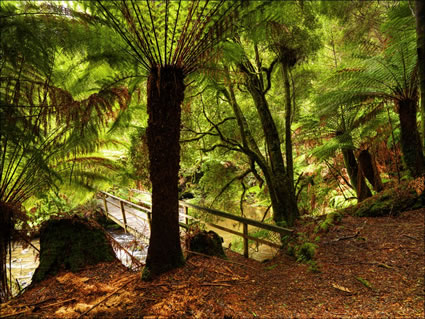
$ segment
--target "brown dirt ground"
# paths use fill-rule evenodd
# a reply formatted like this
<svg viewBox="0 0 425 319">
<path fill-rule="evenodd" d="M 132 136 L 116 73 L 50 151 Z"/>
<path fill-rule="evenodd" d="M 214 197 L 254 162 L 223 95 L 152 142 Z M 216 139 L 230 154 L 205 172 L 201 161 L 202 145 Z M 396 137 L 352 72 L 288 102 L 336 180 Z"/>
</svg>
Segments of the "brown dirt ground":
<svg viewBox="0 0 425 319">
<path fill-rule="evenodd" d="M 130 272 L 118 262 L 98 265 L 77 273 L 61 273 L 29 289 L 22 295 L 2 305 L 0 318 L 13 314 L 10 318 L 76 318 L 80 317 L 107 318 L 291 318 L 424 318 L 424 221 L 425 209 L 402 213 L 397 217 L 363 218 L 347 216 L 327 233 L 321 234 L 320 246 L 316 258 L 322 272 L 316 273 L 309 271 L 307 265 L 297 263 L 293 258 L 283 254 L 265 263 L 248 260 L 237 254 L 227 251 L 229 261 L 199 256 L 191 256 L 184 267 L 168 273 L 149 283 L 140 281 L 140 272 Z M 365 279 L 371 286 L 367 288 L 359 279 Z"/>
</svg>

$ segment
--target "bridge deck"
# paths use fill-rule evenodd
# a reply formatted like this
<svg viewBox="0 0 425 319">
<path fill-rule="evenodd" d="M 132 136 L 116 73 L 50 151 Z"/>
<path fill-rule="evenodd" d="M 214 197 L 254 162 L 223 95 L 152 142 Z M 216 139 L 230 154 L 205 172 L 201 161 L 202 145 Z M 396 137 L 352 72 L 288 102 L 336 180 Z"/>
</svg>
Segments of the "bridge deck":
<svg viewBox="0 0 425 319">
<path fill-rule="evenodd" d="M 107 206 L 107 217 L 112 220 L 137 238 L 143 239 L 144 241 L 148 241 L 150 237 L 150 225 L 148 217 L 148 212 L 150 212 L 150 209 L 141 207 L 132 203 L 128 204 L 123 200 L 119 200 L 110 196 L 105 197 L 106 201 L 100 200 L 98 201 L 100 209 L 101 207 L 104 212 L 105 210 L 105 202 Z M 184 213 L 184 209 L 180 207 L 180 213 L 179 220 L 182 224 L 187 216 Z M 125 212 L 125 221 L 121 208 L 122 204 Z"/>
<path fill-rule="evenodd" d="M 141 237 L 145 240 L 148 240 L 150 236 L 150 229 L 147 214 L 128 205 L 124 204 L 123 203 L 124 207 L 127 227 L 127 231 L 132 234 L 136 237 Z M 125 229 L 125 224 L 119 201 L 110 197 L 106 197 L 106 203 L 108 211 L 107 216 L 109 218 L 118 224 Z M 104 202 L 99 200 L 100 207 L 104 210 Z"/>
</svg>

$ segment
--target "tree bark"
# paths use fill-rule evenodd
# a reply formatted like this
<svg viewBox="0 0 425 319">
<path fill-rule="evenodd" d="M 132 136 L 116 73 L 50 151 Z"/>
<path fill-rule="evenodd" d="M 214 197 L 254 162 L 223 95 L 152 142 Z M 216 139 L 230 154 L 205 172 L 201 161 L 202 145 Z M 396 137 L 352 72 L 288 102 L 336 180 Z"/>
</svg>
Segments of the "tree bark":
<svg viewBox="0 0 425 319">
<path fill-rule="evenodd" d="M 274 213 L 273 218 L 276 223 L 286 222 L 288 226 L 292 226 L 295 220 L 299 215 L 295 194 L 288 177 L 285 167 L 280 146 L 281 144 L 278 131 L 272 116 L 260 81 L 255 73 L 249 71 L 246 66 L 241 64 L 237 66 L 246 76 L 246 86 L 252 97 L 257 110 L 265 137 L 270 159 L 270 170 L 269 178 L 266 176 L 266 181 L 269 186 L 273 209 Z"/>
<path fill-rule="evenodd" d="M 363 150 L 360 154 L 358 158 L 359 167 L 363 174 L 367 179 L 373 187 L 375 191 L 379 192 L 383 189 L 383 185 L 374 159 L 368 150 Z"/>
<path fill-rule="evenodd" d="M 342 151 L 346 168 L 350 179 L 351 184 L 356 192 L 359 203 L 360 202 L 369 197 L 372 196 L 371 192 L 365 181 L 365 179 L 362 173 L 359 169 L 359 167 L 353 151 L 350 149 L 344 149 Z"/>
<path fill-rule="evenodd" d="M 418 60 L 418 68 L 419 84 L 421 100 L 421 107 L 420 105 L 422 124 L 422 140 L 425 147 L 425 1 L 421 0 L 416 0 L 416 11 L 415 15 L 416 19 L 417 50 Z"/>
<path fill-rule="evenodd" d="M 291 93 L 289 80 L 288 67 L 285 63 L 281 63 L 284 82 L 285 94 L 285 140 L 286 162 L 286 168 L 288 177 L 291 182 L 291 186 L 293 189 L 294 177 L 293 157 L 292 146 L 291 123 L 292 112 L 291 99 Z"/>
<path fill-rule="evenodd" d="M 281 183 L 279 183 L 279 179 L 273 178 L 273 173 L 271 167 L 267 162 L 267 161 L 260 151 L 256 142 L 252 135 L 245 117 L 236 100 L 234 92 L 233 86 L 229 81 L 229 92 L 225 93 L 231 105 L 239 126 L 243 145 L 243 152 L 254 162 L 258 165 L 263 173 L 269 190 L 269 194 L 274 213 L 273 218 L 276 223 L 284 221 L 291 226 L 297 216 L 295 215 L 293 219 L 286 216 L 284 202 L 291 202 L 290 193 L 287 189 L 281 187 Z M 276 212 L 280 212 L 277 215 Z"/>
<path fill-rule="evenodd" d="M 11 291 L 8 283 L 8 279 L 7 257 L 9 248 L 11 244 L 12 231 L 14 227 L 13 223 L 14 211 L 13 206 L 9 204 L 4 202 L 0 202 L 0 303 L 6 302 L 11 296 Z"/>
<path fill-rule="evenodd" d="M 152 186 L 152 223 L 150 241 L 143 278 L 148 279 L 174 268 L 181 266 L 184 262 L 180 242 L 178 211 L 178 177 L 180 154 L 180 144 L 181 104 L 184 97 L 184 76 L 181 69 L 171 66 L 151 69 L 147 85 L 147 106 L 149 118 L 147 131 L 150 165 L 150 175 Z"/>
<path fill-rule="evenodd" d="M 401 137 L 401 146 L 403 154 L 403 159 L 408 169 L 413 177 L 417 177 L 422 176 L 425 172 L 425 161 L 416 119 L 416 114 L 417 100 L 410 99 L 400 101 L 396 101 L 396 106 L 399 112 Z"/>
</svg>

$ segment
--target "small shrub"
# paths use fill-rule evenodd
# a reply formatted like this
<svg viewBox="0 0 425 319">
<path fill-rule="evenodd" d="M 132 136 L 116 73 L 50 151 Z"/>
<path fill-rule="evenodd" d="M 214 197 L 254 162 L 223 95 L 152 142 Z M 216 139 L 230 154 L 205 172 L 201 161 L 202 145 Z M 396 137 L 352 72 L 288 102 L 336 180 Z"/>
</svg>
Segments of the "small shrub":
<svg viewBox="0 0 425 319">
<path fill-rule="evenodd" d="M 337 212 L 333 212 L 333 213 L 328 214 L 323 222 L 322 222 L 315 228 L 315 232 L 323 231 L 325 232 L 329 231 L 330 227 L 331 227 L 335 224 L 340 222 L 342 220 L 342 216 L 341 214 Z"/>
<path fill-rule="evenodd" d="M 296 253 L 297 261 L 300 262 L 307 262 L 313 260 L 314 256 L 315 256 L 316 250 L 318 247 L 317 245 L 309 242 L 304 242 L 297 250 L 296 248 Z"/>
</svg>

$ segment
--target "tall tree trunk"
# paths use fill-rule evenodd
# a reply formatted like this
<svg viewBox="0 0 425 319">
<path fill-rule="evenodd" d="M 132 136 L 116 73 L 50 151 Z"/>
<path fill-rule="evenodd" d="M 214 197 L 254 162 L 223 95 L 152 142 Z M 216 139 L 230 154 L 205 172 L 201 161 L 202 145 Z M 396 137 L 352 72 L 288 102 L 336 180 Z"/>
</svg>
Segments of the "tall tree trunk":
<svg viewBox="0 0 425 319">
<path fill-rule="evenodd" d="M 265 137 L 270 160 L 270 179 L 267 183 L 272 183 L 275 190 L 278 194 L 273 205 L 273 198 L 272 200 L 274 215 L 274 220 L 278 223 L 284 221 L 291 227 L 295 220 L 299 215 L 295 194 L 288 177 L 285 167 L 280 146 L 280 140 L 278 131 L 272 116 L 260 82 L 256 75 L 248 70 L 244 65 L 239 65 L 239 69 L 246 75 L 246 82 L 247 88 L 251 95 L 257 110 Z"/>
<path fill-rule="evenodd" d="M 180 266 L 184 263 L 180 242 L 178 211 L 178 177 L 180 154 L 180 144 L 181 104 L 184 97 L 184 76 L 181 69 L 171 66 L 157 68 L 153 68 L 149 75 L 147 86 L 147 107 L 149 116 L 147 134 L 150 164 L 150 175 L 152 186 L 152 223 L 150 241 L 143 278 L 148 279 L 154 276 Z"/>
<path fill-rule="evenodd" d="M 423 142 L 423 146 L 425 146 L 425 1 L 421 0 L 416 0 L 416 25 L 417 45 L 418 65 L 419 85 L 421 97 L 421 111 Z"/>
<path fill-rule="evenodd" d="M 285 95 L 285 140 L 286 162 L 286 168 L 288 177 L 291 182 L 291 187 L 294 188 L 294 176 L 293 157 L 292 146 L 291 123 L 292 112 L 291 99 L 291 93 L 289 79 L 289 67 L 283 61 L 281 64 L 282 68 L 282 72 L 284 81 Z"/>
<path fill-rule="evenodd" d="M 367 179 L 373 187 L 375 191 L 379 192 L 383 189 L 383 185 L 374 159 L 368 150 L 363 150 L 359 155 L 358 159 L 359 167 L 363 174 Z"/>
<path fill-rule="evenodd" d="M 416 114 L 417 101 L 413 99 L 408 99 L 400 101 L 396 101 L 396 106 L 399 112 L 401 137 L 401 146 L 403 154 L 403 159 L 408 169 L 413 177 L 419 177 L 425 173 L 425 162 L 419 132 L 417 127 Z"/>
<path fill-rule="evenodd" d="M 229 81 L 229 92 L 225 92 L 226 96 L 231 104 L 235 117 L 236 117 L 241 135 L 244 148 L 244 153 L 254 162 L 259 166 L 264 175 L 269 190 L 269 194 L 274 214 L 273 215 L 274 221 L 279 224 L 284 220 L 290 227 L 298 216 L 297 214 L 291 214 L 285 204 L 293 202 L 294 200 L 296 206 L 295 196 L 293 195 L 284 182 L 282 183 L 280 179 L 274 176 L 273 164 L 269 165 L 264 157 L 261 153 L 256 142 L 251 133 L 245 117 L 236 100 L 232 84 Z M 280 176 L 286 173 L 283 169 L 283 173 L 278 175 Z M 288 180 L 287 179 L 286 175 L 282 181 Z"/>
</svg>

